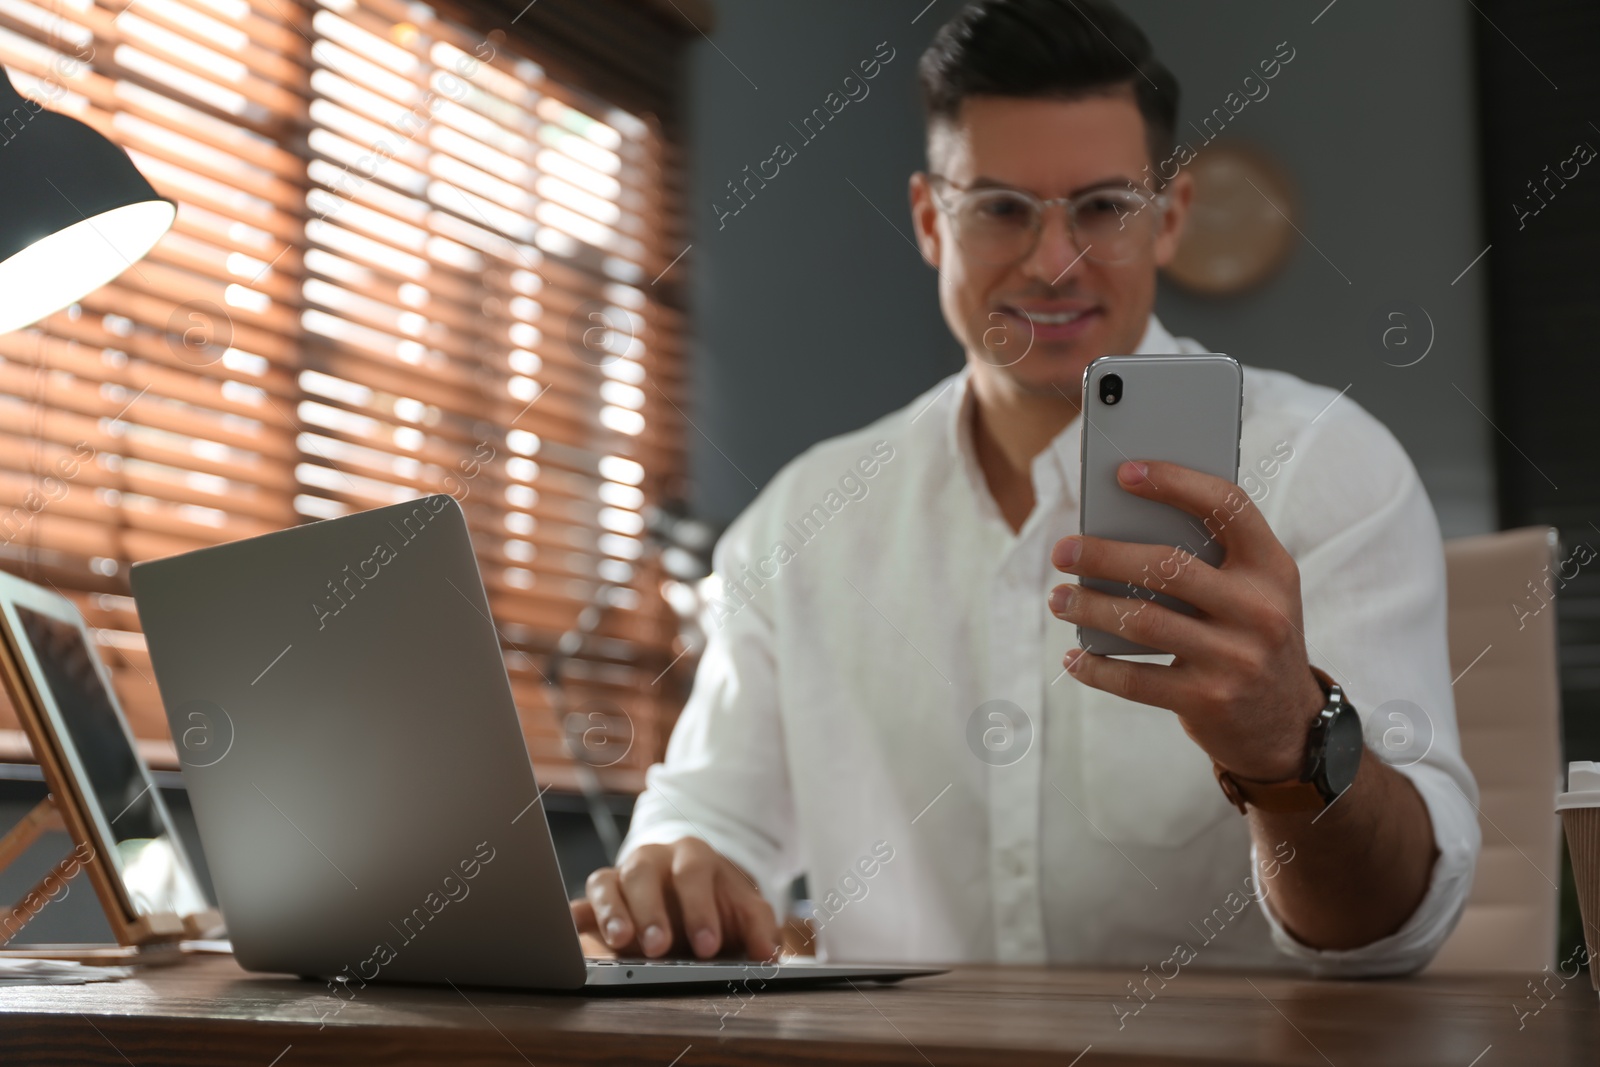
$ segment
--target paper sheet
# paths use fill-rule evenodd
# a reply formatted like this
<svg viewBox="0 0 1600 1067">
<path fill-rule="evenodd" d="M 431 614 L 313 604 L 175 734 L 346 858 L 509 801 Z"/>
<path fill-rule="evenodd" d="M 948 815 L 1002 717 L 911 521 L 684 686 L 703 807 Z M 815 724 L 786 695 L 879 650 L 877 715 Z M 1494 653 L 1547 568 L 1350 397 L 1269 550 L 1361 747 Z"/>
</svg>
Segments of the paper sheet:
<svg viewBox="0 0 1600 1067">
<path fill-rule="evenodd" d="M 24 958 L 0 958 L 0 986 L 43 984 L 82 984 L 91 982 L 119 980 L 134 975 L 134 968 L 121 966 L 95 966 L 60 960 Z"/>
</svg>

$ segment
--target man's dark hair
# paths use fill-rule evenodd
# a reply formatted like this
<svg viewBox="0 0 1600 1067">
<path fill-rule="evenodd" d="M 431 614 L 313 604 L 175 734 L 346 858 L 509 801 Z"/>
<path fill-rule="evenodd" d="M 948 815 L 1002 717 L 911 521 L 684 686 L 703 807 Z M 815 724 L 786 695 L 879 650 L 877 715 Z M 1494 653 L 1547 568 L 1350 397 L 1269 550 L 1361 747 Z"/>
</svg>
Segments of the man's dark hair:
<svg viewBox="0 0 1600 1067">
<path fill-rule="evenodd" d="M 938 121 L 955 121 L 966 98 L 977 96 L 1073 100 L 1120 93 L 1131 89 L 1146 126 L 1149 151 L 1153 166 L 1169 154 L 1174 142 L 1180 86 L 1171 71 L 1155 57 L 1148 38 L 1137 24 L 1106 0 L 970 0 L 940 30 L 918 63 L 924 106 L 930 128 Z"/>
</svg>

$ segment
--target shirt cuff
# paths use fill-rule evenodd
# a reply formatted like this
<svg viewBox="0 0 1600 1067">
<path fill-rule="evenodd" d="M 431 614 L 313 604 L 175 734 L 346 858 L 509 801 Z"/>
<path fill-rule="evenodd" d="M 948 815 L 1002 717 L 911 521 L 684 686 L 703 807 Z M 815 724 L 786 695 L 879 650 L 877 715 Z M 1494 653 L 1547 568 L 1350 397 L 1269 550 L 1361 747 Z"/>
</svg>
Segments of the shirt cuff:
<svg viewBox="0 0 1600 1067">
<path fill-rule="evenodd" d="M 1286 930 L 1267 902 L 1272 890 L 1269 884 L 1264 898 L 1256 847 L 1252 844 L 1251 865 L 1253 889 L 1269 926 L 1274 945 L 1288 958 L 1306 964 L 1311 974 L 1321 977 L 1369 977 L 1408 974 L 1419 970 L 1430 961 L 1457 924 L 1471 888 L 1481 837 L 1473 802 L 1444 768 L 1420 764 L 1393 768 L 1410 779 L 1425 803 L 1431 820 L 1438 853 L 1427 892 L 1407 922 L 1393 934 L 1357 948 L 1345 950 L 1319 950 L 1305 945 Z"/>
</svg>

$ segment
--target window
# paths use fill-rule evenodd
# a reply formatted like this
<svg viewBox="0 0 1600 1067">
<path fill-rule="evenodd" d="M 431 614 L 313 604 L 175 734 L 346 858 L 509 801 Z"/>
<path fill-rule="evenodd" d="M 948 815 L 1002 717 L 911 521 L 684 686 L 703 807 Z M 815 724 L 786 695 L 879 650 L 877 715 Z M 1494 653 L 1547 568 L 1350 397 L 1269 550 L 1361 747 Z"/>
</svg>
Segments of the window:
<svg viewBox="0 0 1600 1067">
<path fill-rule="evenodd" d="M 506 22 L 397 0 L 0 0 L 0 58 L 23 95 L 89 123 L 123 146 L 159 191 L 180 204 L 174 230 L 120 278 L 34 329 L 0 336 L 0 564 L 72 596 L 96 628 L 136 733 L 169 765 L 174 758 L 126 579 L 130 563 L 443 491 L 466 509 L 535 766 L 556 786 L 573 784 L 568 738 L 613 788 L 639 788 L 641 769 L 657 756 L 674 703 L 659 676 L 676 656 L 675 629 L 643 534 L 646 501 L 677 492 L 682 467 L 681 317 L 663 275 L 681 251 L 671 146 L 655 114 L 585 93 L 570 41 L 556 43 L 560 81 L 540 64 L 537 39 L 469 29 Z M 593 629 L 563 669 L 569 692 L 557 702 L 541 677 L 564 632 Z M 0 140 L 20 134 L 0 115 Z"/>
</svg>

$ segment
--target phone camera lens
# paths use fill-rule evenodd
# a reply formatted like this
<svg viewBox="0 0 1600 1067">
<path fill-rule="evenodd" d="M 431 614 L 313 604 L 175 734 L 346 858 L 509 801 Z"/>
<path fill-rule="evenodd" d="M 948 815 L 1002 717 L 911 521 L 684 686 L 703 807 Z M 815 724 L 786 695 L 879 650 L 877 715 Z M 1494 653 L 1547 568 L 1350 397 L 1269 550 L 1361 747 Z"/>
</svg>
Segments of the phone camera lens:
<svg viewBox="0 0 1600 1067">
<path fill-rule="evenodd" d="M 1122 397 L 1123 389 L 1123 382 L 1118 374 L 1106 374 L 1100 380 L 1100 400 L 1107 405 L 1113 405 L 1119 402 Z"/>
</svg>

